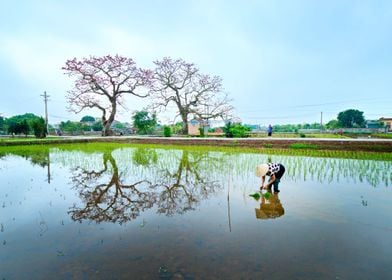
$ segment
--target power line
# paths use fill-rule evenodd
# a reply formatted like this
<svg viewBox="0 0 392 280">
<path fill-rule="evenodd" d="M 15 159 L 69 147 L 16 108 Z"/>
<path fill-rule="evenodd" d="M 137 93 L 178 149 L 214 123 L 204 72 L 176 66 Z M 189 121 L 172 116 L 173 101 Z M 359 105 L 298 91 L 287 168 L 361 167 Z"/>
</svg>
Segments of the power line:
<svg viewBox="0 0 392 280">
<path fill-rule="evenodd" d="M 342 104 L 350 102 L 367 101 L 373 101 L 386 99 L 386 97 L 384 98 L 376 97 L 378 98 L 365 98 L 353 100 L 354 99 L 343 101 L 329 102 L 314 104 L 299 105 L 293 106 L 288 107 L 291 108 L 295 108 L 312 107 L 323 106 L 327 105 L 331 105 Z"/>
<path fill-rule="evenodd" d="M 70 116 L 64 117 L 66 116 L 60 116 L 51 114 L 49 115 L 53 118 L 64 119 L 70 118 Z"/>
<path fill-rule="evenodd" d="M 303 114 L 289 115 L 280 116 L 276 117 L 271 115 L 272 116 L 259 116 L 255 117 L 251 116 L 242 116 L 242 118 L 255 119 L 278 119 L 291 118 L 300 117 L 309 116 L 317 114 L 317 113 L 312 112 L 310 113 Z"/>
<path fill-rule="evenodd" d="M 279 108 L 297 108 L 312 107 L 316 107 L 328 105 L 333 105 L 342 104 L 350 102 L 350 103 L 354 102 L 363 101 L 372 102 L 370 101 L 385 100 L 389 100 L 389 98 L 387 97 L 374 97 L 372 98 L 352 99 L 351 100 L 328 102 L 312 104 L 299 105 L 289 106 L 282 106 Z M 246 113 L 259 112 L 263 111 L 263 109 L 259 109 L 255 110 L 238 110 L 238 112 L 242 113 Z"/>
</svg>

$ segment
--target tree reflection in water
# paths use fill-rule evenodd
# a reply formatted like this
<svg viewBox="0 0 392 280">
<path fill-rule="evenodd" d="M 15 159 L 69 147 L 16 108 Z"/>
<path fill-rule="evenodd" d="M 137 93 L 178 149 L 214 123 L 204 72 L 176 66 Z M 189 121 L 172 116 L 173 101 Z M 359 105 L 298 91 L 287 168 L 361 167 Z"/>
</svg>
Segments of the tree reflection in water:
<svg viewBox="0 0 392 280">
<path fill-rule="evenodd" d="M 157 204 L 158 208 L 158 212 L 166 215 L 181 214 L 187 211 L 194 210 L 196 205 L 203 199 L 206 199 L 211 194 L 221 187 L 216 181 L 210 180 L 208 175 L 206 175 L 205 168 L 208 168 L 205 164 L 207 159 L 207 153 L 203 152 L 191 152 L 184 150 L 179 161 L 177 170 L 172 171 L 168 169 L 162 170 L 158 185 L 164 190 L 160 192 Z M 209 162 L 207 163 L 211 164 L 211 158 L 208 158 Z"/>
<path fill-rule="evenodd" d="M 207 152 L 195 152 L 181 151 L 180 158 L 175 157 L 177 169 L 172 171 L 169 166 L 157 167 L 157 157 L 156 150 L 152 149 L 139 148 L 134 151 L 132 158 L 133 164 L 155 170 L 156 178 L 152 177 L 153 172 L 147 174 L 145 179 L 139 180 L 131 184 L 124 183 L 127 176 L 119 172 L 116 161 L 111 152 L 103 152 L 103 170 L 90 170 L 80 167 L 74 168 L 71 180 L 73 185 L 78 191 L 83 203 L 82 208 L 75 205 L 69 211 L 73 220 L 79 221 L 86 220 L 92 220 L 98 223 L 104 221 L 123 223 L 135 219 L 142 212 L 156 205 L 157 212 L 166 215 L 181 214 L 190 210 L 194 210 L 197 204 L 219 188 L 219 184 L 208 179 L 205 171 L 207 156 Z"/>
<path fill-rule="evenodd" d="M 155 186 L 149 180 L 142 180 L 129 184 L 124 184 L 115 161 L 110 151 L 103 154 L 103 162 L 104 168 L 99 171 L 90 171 L 80 167 L 73 170 L 72 183 L 79 192 L 81 198 L 85 205 L 82 207 L 73 206 L 69 212 L 73 220 L 80 221 L 87 219 L 98 222 L 106 221 L 117 222 L 121 224 L 135 218 L 140 215 L 140 212 L 152 207 L 156 200 L 156 193 L 152 191 Z M 101 180 L 105 180 L 107 176 L 106 183 L 100 183 Z"/>
<path fill-rule="evenodd" d="M 35 149 L 31 150 L 27 148 L 24 147 L 19 150 L 14 150 L 11 152 L 0 151 L 0 159 L 10 154 L 11 154 L 15 156 L 19 156 L 28 160 L 34 165 L 38 165 L 42 167 L 47 167 L 50 163 L 49 148 L 45 147 L 40 148 L 40 150 Z"/>
<path fill-rule="evenodd" d="M 47 180 L 50 185 L 51 178 L 50 165 L 50 155 L 49 148 L 47 147 L 41 147 L 38 149 L 31 149 L 24 147 L 22 148 L 17 149 L 19 150 L 14 150 L 11 152 L 0 151 L 0 159 L 10 154 L 14 155 L 19 156 L 28 160 L 34 165 L 38 165 L 39 166 L 47 169 Z"/>
</svg>

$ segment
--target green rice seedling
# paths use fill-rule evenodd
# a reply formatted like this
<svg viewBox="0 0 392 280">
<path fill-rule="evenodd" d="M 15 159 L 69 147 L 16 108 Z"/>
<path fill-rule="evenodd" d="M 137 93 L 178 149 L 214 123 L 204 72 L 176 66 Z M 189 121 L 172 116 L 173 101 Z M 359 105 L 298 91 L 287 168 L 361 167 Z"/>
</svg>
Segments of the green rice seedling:
<svg viewBox="0 0 392 280">
<path fill-rule="evenodd" d="M 45 165 L 49 157 L 51 162 L 60 164 L 65 167 L 73 168 L 80 167 L 90 170 L 103 168 L 105 154 L 110 154 L 115 160 L 119 168 L 124 175 L 128 174 L 139 178 L 146 177 L 156 177 L 160 170 L 166 170 L 173 172 L 178 169 L 181 159 L 186 155 L 187 161 L 183 162 L 185 168 L 196 168 L 200 177 L 209 177 L 216 181 L 232 176 L 246 180 L 254 184 L 251 180 L 255 177 L 255 166 L 264 162 L 281 162 L 287 167 L 286 176 L 294 180 L 309 180 L 330 183 L 336 180 L 344 179 L 369 183 L 374 186 L 382 184 L 390 185 L 392 175 L 388 172 L 392 167 L 392 156 L 379 153 L 371 153 L 363 152 L 356 155 L 352 152 L 335 151 L 272 149 L 239 148 L 235 147 L 186 146 L 176 146 L 136 144 L 101 143 L 89 143 L 85 144 L 39 145 L 0 147 L 0 157 L 10 155 L 22 156 L 34 162 Z M 112 169 L 109 164 L 108 169 Z"/>
<path fill-rule="evenodd" d="M 271 193 L 269 192 L 265 192 L 265 194 L 264 192 L 262 196 L 267 199 L 269 199 L 271 197 Z"/>
<path fill-rule="evenodd" d="M 290 149 L 318 149 L 319 147 L 317 145 L 309 143 L 294 143 L 289 146 Z"/>
<path fill-rule="evenodd" d="M 259 196 L 261 196 L 259 192 L 256 192 L 252 194 L 250 194 L 248 195 L 252 197 L 257 200 L 261 197 Z"/>
</svg>

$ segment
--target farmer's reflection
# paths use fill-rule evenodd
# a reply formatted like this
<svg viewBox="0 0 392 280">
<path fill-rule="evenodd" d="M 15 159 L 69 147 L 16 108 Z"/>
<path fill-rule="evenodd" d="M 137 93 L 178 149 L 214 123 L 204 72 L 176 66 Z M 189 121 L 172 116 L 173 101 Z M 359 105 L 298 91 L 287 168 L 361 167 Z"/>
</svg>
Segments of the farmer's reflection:
<svg viewBox="0 0 392 280">
<path fill-rule="evenodd" d="M 277 218 L 284 215 L 284 209 L 280 201 L 278 192 L 273 194 L 269 192 L 267 192 L 261 196 L 260 201 L 260 207 L 255 209 L 256 218 L 259 219 L 272 219 Z"/>
<path fill-rule="evenodd" d="M 87 220 L 92 220 L 97 222 L 108 221 L 122 223 L 135 219 L 143 211 L 156 206 L 158 213 L 170 216 L 174 214 L 181 214 L 190 210 L 194 210 L 199 201 L 206 198 L 220 187 L 216 182 L 209 180 L 203 175 L 205 155 L 183 151 L 179 158 L 175 158 L 177 168 L 161 167 L 158 171 L 158 178 L 149 177 L 147 171 L 145 179 L 130 184 L 124 183 L 125 179 L 130 180 L 133 176 L 126 176 L 119 171 L 115 160 L 111 152 L 103 152 L 103 169 L 98 171 L 86 169 L 79 167 L 73 171 L 72 182 L 78 191 L 84 205 L 83 207 L 73 206 L 69 212 L 74 220 L 78 221 Z M 136 150 L 133 156 L 133 164 L 151 169 L 156 168 L 157 156 L 154 150 Z"/>
</svg>

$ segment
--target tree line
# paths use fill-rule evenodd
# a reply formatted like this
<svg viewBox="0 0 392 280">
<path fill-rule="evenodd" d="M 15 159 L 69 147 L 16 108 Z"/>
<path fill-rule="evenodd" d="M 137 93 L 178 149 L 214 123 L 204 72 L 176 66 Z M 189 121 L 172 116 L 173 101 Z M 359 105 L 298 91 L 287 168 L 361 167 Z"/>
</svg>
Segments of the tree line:
<svg viewBox="0 0 392 280">
<path fill-rule="evenodd" d="M 317 122 L 311 124 L 307 123 L 303 124 L 294 124 L 274 125 L 274 132 L 298 132 L 299 129 L 323 129 L 332 130 L 342 128 L 366 128 L 366 122 L 364 112 L 354 109 L 348 109 L 344 111 L 339 112 L 336 119 L 331 120 L 324 125 L 320 123 L 315 123 Z M 380 128 L 386 126 L 380 121 L 376 121 L 376 122 Z"/>
<path fill-rule="evenodd" d="M 42 138 L 46 137 L 47 133 L 47 129 L 45 121 L 42 117 L 37 116 L 31 113 L 27 113 L 23 115 L 19 115 L 8 118 L 0 117 L 0 132 L 7 133 L 13 136 L 16 135 L 25 135 L 26 137 L 30 134 L 34 134 L 38 138 Z"/>
<path fill-rule="evenodd" d="M 292 132 L 296 133 L 301 129 L 323 129 L 332 130 L 342 128 L 364 128 L 366 123 L 363 112 L 353 109 L 349 109 L 338 113 L 337 118 L 330 121 L 323 126 L 319 123 L 291 124 L 275 124 L 273 128 L 274 132 Z M 0 116 L 0 133 L 7 133 L 13 135 L 24 135 L 33 134 L 37 137 L 42 138 L 48 134 L 44 119 L 31 113 L 25 113 L 27 114 L 14 116 L 7 119 Z M 162 134 L 165 136 L 169 136 L 182 133 L 183 126 L 183 122 L 178 122 L 172 125 L 167 125 L 161 126 L 158 121 L 156 113 L 151 113 L 144 109 L 140 111 L 134 111 L 130 119 L 131 127 L 138 134 Z M 57 126 L 58 132 L 74 135 L 75 134 L 82 134 L 90 131 L 101 132 L 103 128 L 103 124 L 101 120 L 88 115 L 82 117 L 80 121 L 63 121 Z M 226 137 L 247 137 L 253 126 L 244 124 L 228 122 L 221 129 Z M 131 133 L 124 131 L 129 127 L 130 123 L 123 123 L 116 121 L 111 124 L 111 130 L 117 131 L 123 133 Z M 53 133 L 55 129 L 52 125 L 48 125 L 50 132 Z M 215 132 L 215 128 L 210 128 L 209 132 Z M 204 130 L 201 130 L 201 136 L 204 136 Z M 380 122 L 380 127 L 385 126 Z"/>
</svg>

